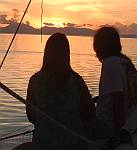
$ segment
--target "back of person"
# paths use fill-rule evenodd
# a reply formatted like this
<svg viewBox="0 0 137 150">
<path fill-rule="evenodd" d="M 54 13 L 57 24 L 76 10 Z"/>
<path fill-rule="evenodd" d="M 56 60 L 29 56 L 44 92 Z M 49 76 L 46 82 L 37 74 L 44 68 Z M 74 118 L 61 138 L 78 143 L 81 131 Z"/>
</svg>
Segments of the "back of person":
<svg viewBox="0 0 137 150">
<path fill-rule="evenodd" d="M 35 131 L 33 137 L 33 142 L 36 146 L 36 150 L 46 150 L 44 149 L 53 150 L 75 150 L 77 149 L 82 150 L 86 150 L 88 145 L 85 141 L 81 140 L 81 138 L 73 135 L 73 131 L 80 135 L 86 136 L 84 130 L 83 126 L 86 126 L 87 122 L 92 119 L 95 115 L 95 106 L 92 102 L 92 98 L 88 89 L 83 79 L 76 73 L 72 69 L 70 65 L 70 52 L 69 43 L 67 38 L 64 34 L 60 33 L 56 33 L 51 35 L 47 41 L 45 47 L 42 67 L 39 72 L 33 75 L 30 79 L 27 92 L 27 102 L 32 104 L 39 109 L 44 113 L 48 115 L 52 118 L 51 120 L 47 117 L 40 117 L 38 113 L 33 110 L 27 104 L 26 110 L 27 116 L 30 122 L 34 124 Z M 64 124 L 66 130 L 59 126 Z M 68 128 L 71 132 L 67 131 Z M 52 119 L 55 121 L 51 121 Z"/>
<path fill-rule="evenodd" d="M 128 85 L 127 74 L 129 67 L 129 63 L 131 63 L 131 61 L 122 55 L 120 56 L 111 56 L 104 60 L 102 67 L 102 72 L 100 80 L 100 98 L 97 102 L 97 118 L 98 116 L 101 117 L 102 115 L 102 119 L 108 121 L 112 121 L 113 124 L 114 120 L 114 116 L 113 105 L 113 101 L 111 100 L 113 95 L 105 95 L 105 93 L 114 93 L 120 91 L 122 91 L 124 96 L 125 101 L 124 102 L 125 112 L 126 120 L 127 120 L 134 109 L 134 106 L 129 107 L 130 103 L 129 105 L 130 102 L 128 98 Z M 100 100 L 101 99 L 103 100 Z"/>
<path fill-rule="evenodd" d="M 80 95 L 81 91 L 80 84 L 80 76 L 77 74 L 73 72 L 72 73 L 69 80 L 63 89 L 61 89 L 58 87 L 53 87 L 52 84 L 52 78 L 48 78 L 46 72 L 44 72 L 40 71 L 32 77 L 32 79 L 35 83 L 34 87 L 33 91 L 34 89 L 35 104 L 42 112 L 44 112 L 71 130 L 78 133 L 79 134 L 85 136 L 84 131 L 80 118 Z M 46 118 L 35 117 L 37 118 L 37 120 L 35 126 L 34 138 L 34 142 L 40 150 L 46 149 L 51 150 L 56 150 L 60 149 L 65 150 L 74 150 L 72 149 L 86 150 L 87 144 L 88 143 L 83 142 L 80 138 L 76 137 L 67 131 L 52 122 Z M 50 83 L 49 85 L 49 81 L 50 79 Z"/>
</svg>

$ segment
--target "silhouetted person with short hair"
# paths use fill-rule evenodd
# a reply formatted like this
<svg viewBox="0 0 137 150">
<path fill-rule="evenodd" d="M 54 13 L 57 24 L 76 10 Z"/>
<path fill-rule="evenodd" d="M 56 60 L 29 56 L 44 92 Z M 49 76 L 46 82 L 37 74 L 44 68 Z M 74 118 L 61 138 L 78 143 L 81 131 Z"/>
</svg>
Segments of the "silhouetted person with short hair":
<svg viewBox="0 0 137 150">
<path fill-rule="evenodd" d="M 56 34 L 51 35 L 47 41 L 45 48 L 43 60 L 43 64 L 41 70 L 39 71 L 31 77 L 29 82 L 27 94 L 27 102 L 29 102 L 40 109 L 40 110 L 59 122 L 71 130 L 76 132 L 81 135 L 87 136 L 84 127 L 88 121 L 95 117 L 95 107 L 93 101 L 92 103 L 92 98 L 88 89 L 84 81 L 80 75 L 73 71 L 70 65 L 70 52 L 69 43 L 67 38 L 64 34 L 58 33 L 54 33 Z M 33 111 L 27 105 L 26 111 L 29 121 L 33 123 L 35 129 L 33 135 L 33 142 L 36 147 L 36 150 L 46 150 L 44 149 L 51 150 L 87 150 L 88 145 L 89 144 L 65 130 L 46 118 L 41 118 L 37 112 Z"/>
<path fill-rule="evenodd" d="M 110 129 L 114 130 L 114 132 L 121 129 L 132 112 L 134 105 L 135 104 L 131 104 L 132 102 L 128 100 L 128 85 L 127 78 L 126 74 L 128 70 L 129 64 L 134 68 L 134 66 L 129 58 L 125 55 L 121 53 L 122 49 L 119 33 L 118 32 L 114 27 L 110 26 L 105 26 L 98 29 L 94 37 L 93 44 L 94 50 L 99 60 L 102 64 L 100 80 L 99 87 L 99 97 L 97 100 L 96 111 L 96 115 L 97 119 L 110 125 Z M 106 127 L 106 134 L 110 132 L 109 131 Z M 111 133 L 110 136 L 113 135 L 113 132 Z M 105 129 L 104 132 L 105 134 Z"/>
</svg>

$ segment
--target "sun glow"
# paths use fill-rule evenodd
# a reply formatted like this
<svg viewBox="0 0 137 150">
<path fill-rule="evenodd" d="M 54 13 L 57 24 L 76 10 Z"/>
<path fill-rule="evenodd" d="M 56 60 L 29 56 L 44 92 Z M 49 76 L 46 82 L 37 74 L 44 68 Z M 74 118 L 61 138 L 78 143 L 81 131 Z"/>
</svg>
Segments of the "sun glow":
<svg viewBox="0 0 137 150">
<path fill-rule="evenodd" d="M 70 22 L 68 21 L 70 20 L 60 18 L 58 17 L 49 18 L 45 17 L 45 19 L 43 16 L 43 21 L 42 22 L 43 22 L 42 26 L 58 27 L 64 27 L 64 23 Z M 41 27 L 41 20 L 39 19 L 35 20 L 37 19 L 33 20 L 35 19 L 30 19 L 31 21 L 31 25 L 37 28 L 40 28 Z"/>
<path fill-rule="evenodd" d="M 62 24 L 68 22 L 68 20 L 62 18 L 56 17 L 52 17 L 54 18 L 49 18 L 45 19 L 47 18 L 43 19 L 43 22 L 48 22 L 52 23 L 54 27 L 64 27 L 64 24 Z"/>
<path fill-rule="evenodd" d="M 124 22 L 132 23 L 136 23 L 137 17 L 136 13 L 137 7 L 137 0 L 126 0 L 124 4 L 122 0 L 70 0 L 57 0 L 59 1 L 51 0 L 45 0 L 43 6 L 43 22 L 42 26 L 48 25 L 46 26 L 60 27 L 64 27 L 64 23 L 77 24 L 79 25 L 84 24 L 100 25 L 105 24 L 112 24 L 115 22 L 126 23 Z M 27 0 L 0 0 L 0 24 L 6 24 L 12 20 L 14 19 L 18 21 L 21 17 L 27 4 Z M 39 28 L 41 27 L 41 9 L 40 4 L 41 6 L 41 0 L 33 0 L 23 21 L 28 23 L 29 24 L 34 27 Z"/>
</svg>

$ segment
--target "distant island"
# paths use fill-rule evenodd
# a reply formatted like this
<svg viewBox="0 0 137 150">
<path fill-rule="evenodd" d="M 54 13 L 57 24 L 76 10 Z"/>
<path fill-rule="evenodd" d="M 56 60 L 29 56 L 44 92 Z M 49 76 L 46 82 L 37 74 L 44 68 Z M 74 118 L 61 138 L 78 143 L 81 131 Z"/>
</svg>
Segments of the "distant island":
<svg viewBox="0 0 137 150">
<path fill-rule="evenodd" d="M 56 32 L 60 32 L 66 34 L 66 35 L 83 36 L 92 36 L 94 35 L 96 31 L 92 29 L 79 27 L 58 27 L 60 28 L 54 27 L 45 26 L 43 27 L 42 28 L 42 34 L 44 35 L 48 35 L 52 34 Z M 35 28 L 31 26 L 28 24 L 26 24 L 22 23 L 19 29 L 18 33 L 23 34 L 41 34 L 41 29 L 37 28 Z M 17 29 L 18 23 L 15 22 L 10 24 L 5 27 L 1 27 L 0 29 L 0 33 L 7 33 L 11 34 L 15 33 L 16 29 Z M 136 34 L 131 34 L 122 32 L 121 35 L 121 37 L 126 38 L 137 38 L 137 34 L 135 33 Z"/>
</svg>

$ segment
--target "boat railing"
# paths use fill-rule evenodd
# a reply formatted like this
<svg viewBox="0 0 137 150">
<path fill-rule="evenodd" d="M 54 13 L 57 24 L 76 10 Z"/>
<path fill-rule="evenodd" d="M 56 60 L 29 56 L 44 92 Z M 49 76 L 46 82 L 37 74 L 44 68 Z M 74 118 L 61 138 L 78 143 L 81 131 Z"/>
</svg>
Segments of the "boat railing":
<svg viewBox="0 0 137 150">
<path fill-rule="evenodd" d="M 31 142 L 32 140 L 32 136 L 33 130 L 30 130 L 23 132 L 15 134 L 14 134 L 0 138 L 0 150 L 11 150 L 17 146 L 19 145 L 27 142 Z"/>
</svg>

